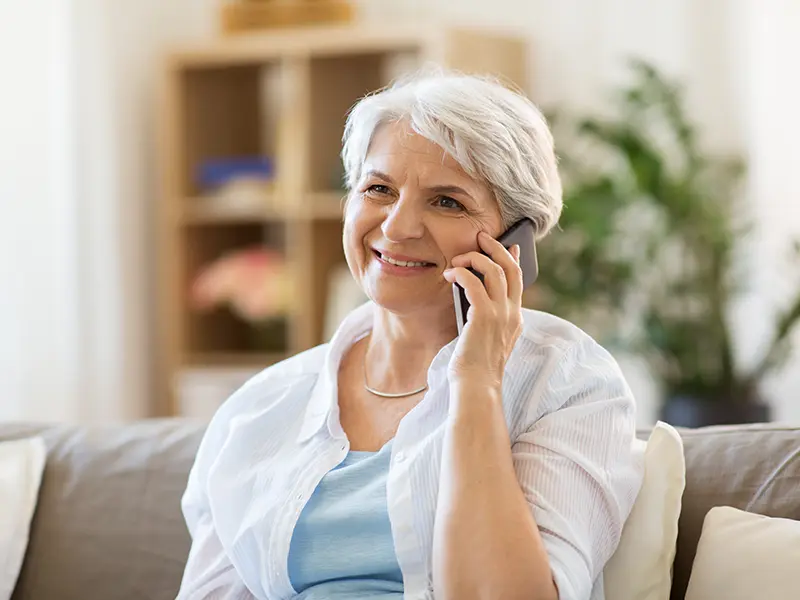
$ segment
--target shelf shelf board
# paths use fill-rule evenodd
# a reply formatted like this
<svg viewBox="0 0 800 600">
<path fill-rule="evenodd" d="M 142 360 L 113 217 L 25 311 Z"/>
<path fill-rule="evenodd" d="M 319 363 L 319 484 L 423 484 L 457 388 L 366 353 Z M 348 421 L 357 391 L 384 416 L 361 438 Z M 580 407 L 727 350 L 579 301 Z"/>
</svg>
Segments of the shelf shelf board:
<svg viewBox="0 0 800 600">
<path fill-rule="evenodd" d="M 252 352 L 195 352 L 186 356 L 184 362 L 184 367 L 256 367 L 261 366 L 266 367 L 285 359 L 289 356 L 289 352 L 272 352 L 268 353 Z"/>
<path fill-rule="evenodd" d="M 309 192 L 306 196 L 305 203 L 309 210 L 308 214 L 316 219 L 327 220 L 341 220 L 343 217 L 343 199 L 346 193 L 343 189 L 338 191 L 314 192 Z"/>
<path fill-rule="evenodd" d="M 173 49 L 171 56 L 173 64 L 199 68 L 235 64 L 249 64 L 295 56 L 318 56 L 396 51 L 401 49 L 416 50 L 427 41 L 439 39 L 441 32 L 433 25 L 424 27 L 417 23 L 397 24 L 389 29 L 366 28 L 360 25 L 322 25 L 252 32 L 222 37 L 209 43 L 189 44 Z"/>
<path fill-rule="evenodd" d="M 182 225 L 231 224 L 256 224 L 268 221 L 282 220 L 284 216 L 278 210 L 258 206 L 235 208 L 221 206 L 202 198 L 191 198 L 180 203 L 185 207 L 179 214 L 179 220 Z"/>
<path fill-rule="evenodd" d="M 267 222 L 295 220 L 342 220 L 342 205 L 343 191 L 331 191 L 329 192 L 311 192 L 305 195 L 303 202 L 294 209 L 289 208 L 282 210 L 267 207 L 231 208 L 213 205 L 213 203 L 193 198 L 187 199 L 181 202 L 183 209 L 179 214 L 178 220 L 181 225 L 248 224 L 257 224 Z"/>
</svg>

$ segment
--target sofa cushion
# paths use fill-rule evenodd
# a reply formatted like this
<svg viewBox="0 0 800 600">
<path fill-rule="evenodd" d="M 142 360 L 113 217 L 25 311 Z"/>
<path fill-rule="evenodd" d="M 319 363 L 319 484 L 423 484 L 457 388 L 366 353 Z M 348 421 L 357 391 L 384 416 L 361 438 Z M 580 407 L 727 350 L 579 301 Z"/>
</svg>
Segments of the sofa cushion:
<svg viewBox="0 0 800 600">
<path fill-rule="evenodd" d="M 47 446 L 48 455 L 38 503 L 31 528 L 28 548 L 13 600 L 84 600 L 89 597 L 110 600 L 173 600 L 177 594 L 190 543 L 180 508 L 180 499 L 204 428 L 202 424 L 183 421 L 146 421 L 132 425 L 89 429 L 61 426 L 0 426 L 0 440 L 42 435 Z"/>
<path fill-rule="evenodd" d="M 40 486 L 46 459 L 46 448 L 42 438 L 32 437 L 19 440 L 0 441 L 0 600 L 9 600 L 12 596 L 25 555 L 28 543 L 30 526 L 38 499 Z"/>
<path fill-rule="evenodd" d="M 771 600 L 797 600 L 800 596 L 800 522 L 788 519 L 773 518 L 754 514 L 727 507 L 717 507 L 710 511 L 705 520 L 685 600 L 751 600 L 755 598 L 767 598 Z"/>
<path fill-rule="evenodd" d="M 678 524 L 685 481 L 685 465 L 682 441 L 676 430 L 665 423 L 659 422 L 651 432 L 645 450 L 645 471 L 642 485 L 632 510 L 625 524 L 618 548 L 604 569 L 604 586 L 606 598 L 613 600 L 668 600 L 670 595 L 672 566 L 675 554 Z"/>
<path fill-rule="evenodd" d="M 800 520 L 800 428 L 776 424 L 714 427 L 679 431 L 683 439 L 686 462 L 687 478 L 679 524 L 678 545 L 674 568 L 672 600 L 680 600 L 684 598 L 704 520 L 711 507 L 728 506 L 767 516 Z"/>
</svg>

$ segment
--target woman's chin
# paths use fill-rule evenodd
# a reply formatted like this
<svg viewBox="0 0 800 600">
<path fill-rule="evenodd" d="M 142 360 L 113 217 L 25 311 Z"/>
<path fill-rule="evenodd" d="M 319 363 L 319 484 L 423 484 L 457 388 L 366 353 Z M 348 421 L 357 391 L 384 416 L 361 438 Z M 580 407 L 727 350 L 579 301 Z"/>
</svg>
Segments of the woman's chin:
<svg viewBox="0 0 800 600">
<path fill-rule="evenodd" d="M 391 312 L 401 314 L 418 312 L 422 310 L 431 311 L 442 311 L 452 306 L 452 296 L 449 290 L 447 295 L 443 294 L 441 290 L 422 290 L 409 285 L 384 284 L 380 283 L 371 289 L 369 296 L 376 305 Z"/>
</svg>

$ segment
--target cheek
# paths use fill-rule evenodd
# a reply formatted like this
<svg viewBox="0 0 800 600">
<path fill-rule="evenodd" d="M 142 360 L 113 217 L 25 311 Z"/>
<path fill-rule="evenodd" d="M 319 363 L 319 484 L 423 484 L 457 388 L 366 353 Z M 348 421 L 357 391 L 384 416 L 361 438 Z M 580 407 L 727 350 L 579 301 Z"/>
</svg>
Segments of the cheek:
<svg viewBox="0 0 800 600">
<path fill-rule="evenodd" d="M 355 231 L 352 222 L 345 221 L 343 228 L 342 243 L 346 259 L 350 264 L 357 254 L 358 246 Z"/>
<path fill-rule="evenodd" d="M 345 220 L 343 226 L 342 243 L 346 258 L 351 267 L 356 263 L 363 260 L 366 251 L 364 247 L 365 241 L 365 237 L 369 230 L 369 225 L 362 217 L 364 216 L 356 213 L 350 213 L 345 215 Z"/>
<path fill-rule="evenodd" d="M 437 236 L 437 240 L 440 251 L 449 263 L 456 256 L 469 252 L 478 248 L 477 235 L 480 228 L 472 224 L 466 226 L 459 224 L 462 226 L 455 227 L 451 227 L 441 231 Z"/>
</svg>

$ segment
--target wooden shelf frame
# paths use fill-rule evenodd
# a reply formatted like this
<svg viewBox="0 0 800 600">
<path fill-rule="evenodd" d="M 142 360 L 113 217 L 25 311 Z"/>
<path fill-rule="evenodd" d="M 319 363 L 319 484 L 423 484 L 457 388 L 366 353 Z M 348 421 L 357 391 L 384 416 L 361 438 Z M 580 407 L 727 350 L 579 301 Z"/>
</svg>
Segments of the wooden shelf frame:
<svg viewBox="0 0 800 600">
<path fill-rule="evenodd" d="M 181 369 L 197 365 L 265 366 L 326 341 L 323 337 L 328 275 L 344 258 L 341 246 L 343 196 L 339 150 L 346 111 L 363 95 L 385 85 L 402 73 L 430 63 L 467 72 L 490 73 L 525 90 L 527 86 L 527 45 L 522 37 L 475 29 L 409 25 L 379 30 L 369 26 L 347 25 L 237 35 L 181 47 L 164 56 L 158 112 L 158 151 L 160 191 L 154 211 L 158 235 L 156 300 L 158 325 L 153 363 L 158 387 L 154 415 L 176 415 L 178 408 L 173 383 Z M 274 354 L 249 349 L 244 342 L 246 325 L 227 314 L 197 315 L 189 308 L 188 288 L 198 266 L 224 251 L 259 242 L 266 231 L 281 248 L 296 279 L 296 298 L 287 322 L 287 348 Z M 215 205 L 195 182 L 195 171 L 204 159 L 263 154 L 274 158 L 276 169 L 274 186 L 261 205 L 229 210 Z"/>
</svg>

